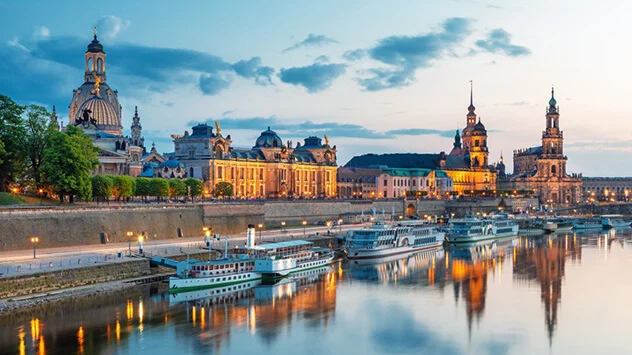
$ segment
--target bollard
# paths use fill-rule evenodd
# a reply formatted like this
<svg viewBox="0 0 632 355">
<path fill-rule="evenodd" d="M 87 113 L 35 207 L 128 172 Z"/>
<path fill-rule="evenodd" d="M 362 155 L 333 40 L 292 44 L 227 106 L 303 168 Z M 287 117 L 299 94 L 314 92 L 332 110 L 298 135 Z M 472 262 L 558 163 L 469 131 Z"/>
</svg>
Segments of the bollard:
<svg viewBox="0 0 632 355">
<path fill-rule="evenodd" d="M 18 265 L 17 268 L 17 272 L 20 272 L 21 270 L 21 265 Z"/>
<path fill-rule="evenodd" d="M 49 262 L 49 268 L 53 268 L 53 262 Z"/>
<path fill-rule="evenodd" d="M 79 258 L 77 263 L 78 265 L 81 264 L 81 258 Z"/>
</svg>

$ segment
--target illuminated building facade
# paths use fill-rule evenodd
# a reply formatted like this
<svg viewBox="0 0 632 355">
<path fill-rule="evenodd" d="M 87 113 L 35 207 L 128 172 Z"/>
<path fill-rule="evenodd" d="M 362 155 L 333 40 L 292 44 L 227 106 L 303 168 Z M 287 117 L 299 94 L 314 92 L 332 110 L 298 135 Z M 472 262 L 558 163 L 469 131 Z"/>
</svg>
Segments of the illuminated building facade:
<svg viewBox="0 0 632 355">
<path fill-rule="evenodd" d="M 632 196 L 632 177 L 582 177 L 582 192 L 584 200 L 592 202 L 597 201 L 629 201 Z"/>
<path fill-rule="evenodd" d="M 574 204 L 581 202 L 582 186 L 582 174 L 568 174 L 566 170 L 567 157 L 563 153 L 563 134 L 559 125 L 559 108 L 552 89 L 549 104 L 546 110 L 546 124 L 545 129 L 542 133 L 542 145 L 513 151 L 514 174 L 500 180 L 499 189 L 506 190 L 533 190 L 542 202 Z"/>
<path fill-rule="evenodd" d="M 217 122 L 215 132 L 208 124 L 198 124 L 192 128 L 192 133 L 185 132 L 184 135 L 172 135 L 175 148 L 174 157 L 184 164 L 188 176 L 201 179 L 210 193 L 214 194 L 218 183 L 223 182 L 229 183 L 233 188 L 233 196 L 240 198 L 327 198 L 336 196 L 336 146 L 330 146 L 326 135 L 323 140 L 314 136 L 305 138 L 303 146 L 299 142 L 294 146 L 291 141 L 283 142 L 276 132 L 269 128 L 261 133 L 252 148 L 233 148 L 230 135 L 224 136 Z"/>
</svg>

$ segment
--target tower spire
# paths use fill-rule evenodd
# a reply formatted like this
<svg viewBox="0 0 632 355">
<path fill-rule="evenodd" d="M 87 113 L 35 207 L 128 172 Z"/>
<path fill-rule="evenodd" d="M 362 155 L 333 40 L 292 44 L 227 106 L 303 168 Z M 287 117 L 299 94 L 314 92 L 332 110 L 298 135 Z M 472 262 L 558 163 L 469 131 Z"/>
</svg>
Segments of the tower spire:
<svg viewBox="0 0 632 355">
<path fill-rule="evenodd" d="M 470 104 L 468 108 L 469 114 L 474 114 L 475 108 L 475 107 L 473 104 L 473 80 L 470 80 Z"/>
</svg>

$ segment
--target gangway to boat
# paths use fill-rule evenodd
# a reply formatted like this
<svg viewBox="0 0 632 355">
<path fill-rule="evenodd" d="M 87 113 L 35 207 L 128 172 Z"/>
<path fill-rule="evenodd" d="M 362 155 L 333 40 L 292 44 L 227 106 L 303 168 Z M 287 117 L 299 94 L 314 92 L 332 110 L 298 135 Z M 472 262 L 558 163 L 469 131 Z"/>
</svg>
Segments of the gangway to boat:
<svg viewBox="0 0 632 355">
<path fill-rule="evenodd" d="M 150 260 L 150 265 L 153 266 L 161 266 L 174 269 L 177 269 L 177 264 L 180 262 L 175 260 L 163 257 L 152 257 Z M 194 263 L 198 261 L 194 259 L 189 259 L 189 263 Z"/>
</svg>

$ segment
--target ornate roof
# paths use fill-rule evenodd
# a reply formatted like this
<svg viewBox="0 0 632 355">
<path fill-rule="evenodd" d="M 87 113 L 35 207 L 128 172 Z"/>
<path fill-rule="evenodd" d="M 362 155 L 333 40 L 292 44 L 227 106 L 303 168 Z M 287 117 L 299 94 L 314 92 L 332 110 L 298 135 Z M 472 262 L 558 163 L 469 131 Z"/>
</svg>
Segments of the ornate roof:
<svg viewBox="0 0 632 355">
<path fill-rule="evenodd" d="M 256 141 L 254 148 L 281 148 L 283 144 L 281 139 L 274 130 L 273 132 L 269 127 L 265 132 L 264 130 Z"/>
<path fill-rule="evenodd" d="M 96 95 L 86 101 L 79 107 L 77 119 L 88 117 L 95 120 L 98 128 L 101 129 L 104 125 L 106 129 L 110 127 L 120 127 L 121 123 L 116 111 L 108 101 Z"/>
</svg>

